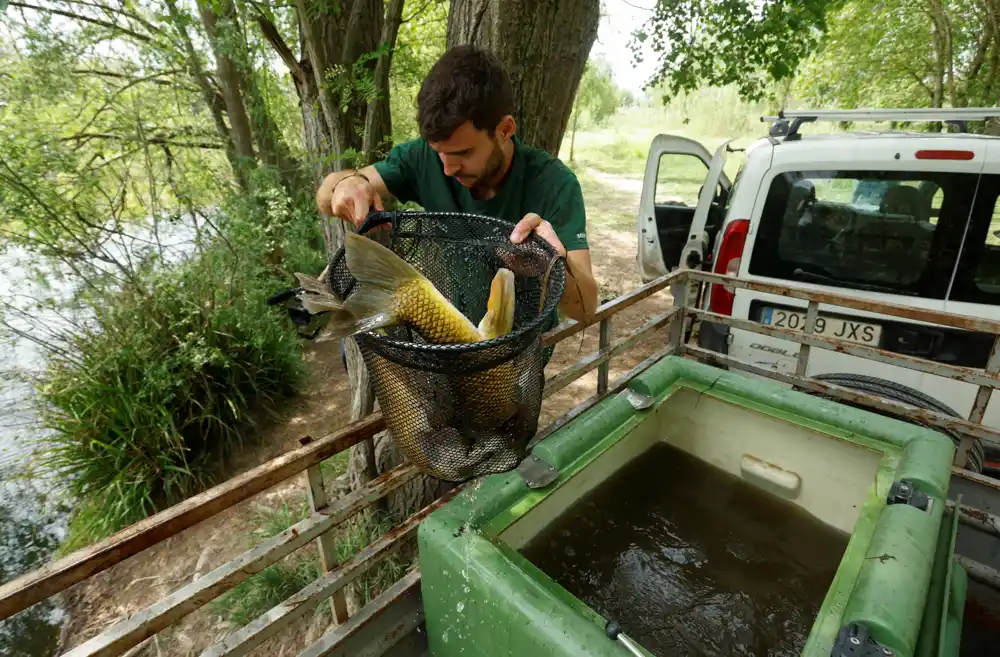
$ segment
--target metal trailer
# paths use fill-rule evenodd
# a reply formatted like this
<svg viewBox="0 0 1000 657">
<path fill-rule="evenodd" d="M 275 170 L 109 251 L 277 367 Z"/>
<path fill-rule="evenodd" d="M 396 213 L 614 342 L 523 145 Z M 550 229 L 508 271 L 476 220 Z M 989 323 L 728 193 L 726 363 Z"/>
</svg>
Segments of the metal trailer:
<svg viewBox="0 0 1000 657">
<path fill-rule="evenodd" d="M 546 398 L 596 368 L 599 377 L 595 394 L 538 432 L 533 444 L 572 421 L 604 399 L 625 390 L 629 381 L 668 355 L 678 355 L 720 367 L 736 369 L 907 420 L 963 435 L 954 458 L 957 464 L 973 437 L 1000 445 L 1000 433 L 980 424 L 981 412 L 1000 380 L 1000 322 L 754 282 L 692 270 L 677 270 L 598 307 L 593 322 L 600 325 L 600 348 L 546 381 Z M 372 437 L 386 428 L 381 414 L 377 413 L 316 440 L 302 439 L 302 446 L 131 526 L 101 542 L 79 550 L 0 586 L 0 620 L 5 619 L 284 481 L 303 473 L 312 514 L 293 526 L 182 587 L 139 612 L 115 620 L 98 635 L 64 653 L 67 657 L 134 655 L 159 632 L 295 550 L 315 541 L 325 572 L 302 590 L 201 653 L 205 656 L 244 655 L 322 604 L 331 604 L 335 621 L 328 632 L 300 654 L 312 657 L 322 655 L 407 657 L 427 654 L 420 589 L 421 575 L 416 564 L 378 597 L 349 617 L 344 596 L 344 587 L 414 538 L 421 521 L 470 484 L 458 486 L 399 524 L 346 561 L 337 564 L 328 539 L 331 530 L 421 474 L 407 462 L 338 500 L 328 499 L 322 485 L 319 463 Z M 1000 481 L 953 466 L 948 499 L 961 498 L 956 553 L 970 580 L 962 644 L 988 647 L 1000 638 Z M 809 334 L 820 306 L 860 309 L 946 326 L 988 332 L 996 337 L 986 370 L 948 365 Z M 803 376 L 811 349 L 830 349 L 970 382 L 980 387 L 972 419 L 960 419 L 901 404 Z M 808 320 L 803 331 L 774 328 L 705 311 L 691 303 L 706 285 L 749 288 L 808 301 Z M 700 348 L 690 338 L 692 329 L 704 320 L 792 340 L 801 344 L 797 374 L 783 374 Z M 677 293 L 673 308 L 612 342 L 610 327 L 613 316 L 670 287 Z M 617 380 L 608 381 L 608 361 L 650 336 L 662 336 L 663 347 Z M 548 346 L 582 332 L 586 327 L 570 319 L 543 336 Z"/>
</svg>

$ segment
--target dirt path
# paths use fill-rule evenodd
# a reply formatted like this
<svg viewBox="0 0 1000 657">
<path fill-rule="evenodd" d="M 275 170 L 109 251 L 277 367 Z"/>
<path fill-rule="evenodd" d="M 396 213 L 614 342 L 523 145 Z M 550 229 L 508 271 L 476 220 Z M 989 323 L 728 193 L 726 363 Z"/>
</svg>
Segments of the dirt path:
<svg viewBox="0 0 1000 657">
<path fill-rule="evenodd" d="M 636 207 L 643 187 L 643 182 L 641 178 L 637 178 L 627 177 L 611 173 L 604 172 L 588 167 L 585 174 L 598 182 L 613 188 L 617 191 L 627 195 L 635 195 Z"/>
<path fill-rule="evenodd" d="M 79 644 L 106 628 L 117 619 L 139 611 L 246 550 L 251 545 L 253 522 L 262 510 L 296 506 L 304 499 L 303 474 L 224 512 L 70 589 L 65 597 L 69 619 L 63 630 L 61 651 Z M 635 262 L 636 247 L 634 227 L 641 182 L 591 170 L 579 174 L 587 205 L 589 242 L 601 300 L 610 300 L 640 285 Z M 293 402 L 278 422 L 264 429 L 257 445 L 249 447 L 234 475 L 296 447 L 302 436 L 320 437 L 346 424 L 350 397 L 336 342 L 323 344 L 307 343 L 305 357 L 309 363 L 310 381 L 304 394 Z M 186 657 L 196 655 L 234 629 L 210 606 L 206 606 L 164 631 L 131 657 Z M 296 654 L 326 631 L 325 622 L 308 618 L 282 633 L 281 638 L 265 644 L 250 654 L 274 657 Z M 544 402 L 540 428 L 595 393 L 597 376 L 594 370 Z M 620 338 L 669 308 L 672 302 L 669 292 L 663 292 L 617 315 L 612 325 L 612 340 Z M 598 348 L 598 327 L 594 326 L 558 345 L 546 373 L 552 376 Z M 612 382 L 661 347 L 666 337 L 662 330 L 614 360 L 609 372 Z M 311 543 L 301 550 L 316 550 Z"/>
</svg>

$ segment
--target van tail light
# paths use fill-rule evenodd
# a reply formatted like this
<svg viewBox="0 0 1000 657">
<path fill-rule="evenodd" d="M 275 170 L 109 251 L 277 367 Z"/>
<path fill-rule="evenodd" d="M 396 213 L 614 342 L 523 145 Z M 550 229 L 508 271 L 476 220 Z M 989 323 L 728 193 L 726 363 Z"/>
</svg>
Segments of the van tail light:
<svg viewBox="0 0 1000 657">
<path fill-rule="evenodd" d="M 958 160 L 962 161 L 973 160 L 975 156 L 974 151 L 960 150 L 918 150 L 915 154 L 916 159 L 921 160 Z"/>
<path fill-rule="evenodd" d="M 730 222 L 726 227 L 723 235 L 713 273 L 735 276 L 738 272 L 750 224 L 749 220 L 741 219 Z M 728 315 L 732 314 L 735 291 L 721 284 L 712 284 L 709 305 L 709 310 L 719 314 Z"/>
</svg>

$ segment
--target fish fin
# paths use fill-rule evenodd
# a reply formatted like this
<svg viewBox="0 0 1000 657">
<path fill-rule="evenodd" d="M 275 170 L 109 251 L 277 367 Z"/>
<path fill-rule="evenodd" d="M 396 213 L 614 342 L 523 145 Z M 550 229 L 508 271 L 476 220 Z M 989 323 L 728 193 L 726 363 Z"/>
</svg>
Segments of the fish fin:
<svg viewBox="0 0 1000 657">
<path fill-rule="evenodd" d="M 348 269 L 360 283 L 356 290 L 342 302 L 330 292 L 329 288 L 321 280 L 299 273 L 295 273 L 303 290 L 299 298 L 304 308 L 313 314 L 330 311 L 331 316 L 320 341 L 327 341 L 379 329 L 396 324 L 399 320 L 394 311 L 394 295 L 398 287 L 403 283 L 424 278 L 418 271 L 380 243 L 352 232 L 346 232 L 345 237 L 345 250 Z"/>
<path fill-rule="evenodd" d="M 332 295 L 319 293 L 311 293 L 307 292 L 299 295 L 299 299 L 306 310 L 312 314 L 317 314 L 325 312 L 341 313 L 345 311 L 343 304 L 337 298 Z"/>
<path fill-rule="evenodd" d="M 358 290 L 338 309 L 333 312 L 326 328 L 326 334 L 336 338 L 348 337 L 356 334 L 384 328 L 398 323 L 398 319 L 392 308 L 392 296 L 379 290 L 366 289 L 362 287 Z"/>
<path fill-rule="evenodd" d="M 297 296 L 305 309 L 312 314 L 318 314 L 331 311 L 335 316 L 348 312 L 341 300 L 332 294 L 329 289 L 318 279 L 296 271 L 295 276 L 299 280 L 301 291 Z"/>
<path fill-rule="evenodd" d="M 311 314 L 330 313 L 330 318 L 321 339 L 316 340 L 320 342 L 346 337 L 359 333 L 379 329 L 397 323 L 397 318 L 392 311 L 393 303 L 392 295 L 380 289 L 362 286 L 343 303 L 332 294 L 304 292 L 298 296 L 303 307 Z"/>
<path fill-rule="evenodd" d="M 427 280 L 419 271 L 388 248 L 376 241 L 352 232 L 347 232 L 344 236 L 347 268 L 356 279 L 392 293 L 404 283 L 419 280 Z"/>
<path fill-rule="evenodd" d="M 492 339 L 509 333 L 513 327 L 515 304 L 515 280 L 513 272 L 504 268 L 499 269 L 492 282 L 486 312 L 478 327 L 485 339 Z"/>
<path fill-rule="evenodd" d="M 321 294 L 330 294 L 330 288 L 319 279 L 302 273 L 296 272 L 295 275 L 299 282 L 301 288 L 306 291 Z"/>
</svg>

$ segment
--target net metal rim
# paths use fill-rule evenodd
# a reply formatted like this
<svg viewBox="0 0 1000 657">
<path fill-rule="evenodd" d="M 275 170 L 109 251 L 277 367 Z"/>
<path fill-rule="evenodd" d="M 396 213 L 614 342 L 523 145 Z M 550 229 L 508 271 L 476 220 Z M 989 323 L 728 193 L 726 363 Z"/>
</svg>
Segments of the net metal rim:
<svg viewBox="0 0 1000 657">
<path fill-rule="evenodd" d="M 535 331 L 545 322 L 561 301 L 566 281 L 566 259 L 558 253 L 552 245 L 533 232 L 521 244 L 533 243 L 551 255 L 550 261 L 557 259 L 549 274 L 545 300 L 541 311 L 527 323 L 504 335 L 481 341 L 466 343 L 427 343 L 401 340 L 382 335 L 374 331 L 367 331 L 355 334 L 354 337 L 369 340 L 381 346 L 400 348 L 419 353 L 440 353 L 456 352 L 467 353 L 495 347 L 523 339 L 526 335 Z M 513 229 L 516 224 L 491 216 L 474 213 L 421 211 L 410 210 L 378 213 L 387 216 L 395 231 L 398 217 L 435 218 L 456 217 L 481 221 Z M 331 270 L 346 254 L 342 245 L 331 260 Z M 365 235 L 383 225 L 384 221 L 357 232 Z M 553 290 L 556 285 L 559 289 Z"/>
</svg>

